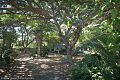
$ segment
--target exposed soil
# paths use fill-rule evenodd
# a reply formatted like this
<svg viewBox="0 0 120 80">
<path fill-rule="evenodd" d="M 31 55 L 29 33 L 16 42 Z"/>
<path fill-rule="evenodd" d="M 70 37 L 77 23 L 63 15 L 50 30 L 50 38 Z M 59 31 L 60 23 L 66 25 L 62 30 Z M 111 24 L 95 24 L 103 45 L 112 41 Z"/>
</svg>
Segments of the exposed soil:
<svg viewBox="0 0 120 80">
<path fill-rule="evenodd" d="M 67 63 L 63 61 L 61 61 L 62 56 L 60 55 L 49 55 L 49 57 L 47 58 L 34 59 L 29 57 L 22 56 L 22 57 L 16 59 L 14 65 L 11 66 L 14 66 L 10 69 L 7 70 L 9 70 L 7 74 L 1 75 L 1 80 L 70 80 L 70 76 L 68 75 L 68 71 L 69 67 Z"/>
</svg>

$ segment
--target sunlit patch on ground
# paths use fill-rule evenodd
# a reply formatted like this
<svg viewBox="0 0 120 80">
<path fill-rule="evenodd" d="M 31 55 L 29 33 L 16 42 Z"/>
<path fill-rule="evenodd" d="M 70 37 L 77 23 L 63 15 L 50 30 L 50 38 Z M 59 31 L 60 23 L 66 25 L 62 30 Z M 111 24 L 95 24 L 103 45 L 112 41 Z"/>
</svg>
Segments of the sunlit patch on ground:
<svg viewBox="0 0 120 80">
<path fill-rule="evenodd" d="M 43 69 L 47 69 L 51 67 L 50 66 L 46 64 L 41 64 L 41 66 L 39 66 Z"/>
<path fill-rule="evenodd" d="M 85 57 L 79 56 L 75 56 L 72 58 L 76 61 L 80 61 Z"/>
<path fill-rule="evenodd" d="M 5 71 L 2 69 L 0 69 L 0 73 L 3 73 Z"/>
<path fill-rule="evenodd" d="M 33 59 L 33 57 L 28 57 L 24 58 L 20 58 L 14 60 L 23 61 L 27 61 Z"/>
</svg>

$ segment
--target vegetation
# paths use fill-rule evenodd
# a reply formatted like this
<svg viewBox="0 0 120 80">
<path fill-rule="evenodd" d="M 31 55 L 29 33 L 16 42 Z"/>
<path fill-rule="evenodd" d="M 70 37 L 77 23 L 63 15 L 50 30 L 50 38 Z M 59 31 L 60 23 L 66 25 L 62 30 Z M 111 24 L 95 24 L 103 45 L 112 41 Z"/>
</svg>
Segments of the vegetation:
<svg viewBox="0 0 120 80">
<path fill-rule="evenodd" d="M 107 80 L 115 80 L 119 79 L 120 70 L 119 59 L 119 46 L 120 46 L 119 44 L 120 42 L 118 41 L 119 37 L 117 34 L 118 34 L 118 31 L 116 35 L 116 31 L 113 30 L 113 26 L 111 24 L 109 25 L 105 22 L 104 21 L 103 26 L 99 27 L 101 28 L 96 28 L 94 33 L 95 34 L 94 37 L 89 40 L 85 41 L 83 45 L 82 44 L 83 48 L 89 48 L 89 52 L 91 53 L 86 54 L 83 60 L 78 63 L 72 70 L 73 80 L 80 80 L 78 79 L 85 80 L 89 79 L 93 80 L 91 79 L 95 79 L 102 80 L 100 79 Z"/>
<path fill-rule="evenodd" d="M 26 54 L 30 54 L 32 56 L 40 58 L 42 57 L 46 57 L 48 54 L 53 53 L 61 53 L 67 56 L 67 61 L 70 66 L 71 66 L 71 71 L 70 73 L 73 80 L 119 80 L 120 68 L 120 32 L 119 28 L 120 24 L 120 1 L 118 0 L 56 0 L 50 0 L 52 1 L 46 0 L 12 0 L 14 1 L 8 0 L 0 0 L 0 36 L 0 68 L 2 68 L 7 64 L 11 64 L 13 59 L 17 57 L 17 55 L 22 53 Z M 76 62 L 71 58 L 75 55 L 78 56 L 80 49 L 83 54 L 83 58 L 80 62 Z"/>
</svg>

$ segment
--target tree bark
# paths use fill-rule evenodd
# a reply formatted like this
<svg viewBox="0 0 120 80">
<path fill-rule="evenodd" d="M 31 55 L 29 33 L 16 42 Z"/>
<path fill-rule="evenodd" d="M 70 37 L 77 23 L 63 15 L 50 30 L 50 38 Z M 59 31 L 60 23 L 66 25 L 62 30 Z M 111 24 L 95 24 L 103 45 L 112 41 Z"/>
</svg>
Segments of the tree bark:
<svg viewBox="0 0 120 80">
<path fill-rule="evenodd" d="M 42 31 L 41 31 L 35 35 L 36 37 L 37 49 L 37 53 L 39 56 L 43 56 L 42 47 L 42 40 L 43 36 L 42 35 Z"/>
<path fill-rule="evenodd" d="M 73 61 L 72 57 L 73 55 L 73 51 L 72 50 L 68 48 L 66 54 L 67 52 L 67 61 L 69 65 L 73 65 Z"/>
</svg>

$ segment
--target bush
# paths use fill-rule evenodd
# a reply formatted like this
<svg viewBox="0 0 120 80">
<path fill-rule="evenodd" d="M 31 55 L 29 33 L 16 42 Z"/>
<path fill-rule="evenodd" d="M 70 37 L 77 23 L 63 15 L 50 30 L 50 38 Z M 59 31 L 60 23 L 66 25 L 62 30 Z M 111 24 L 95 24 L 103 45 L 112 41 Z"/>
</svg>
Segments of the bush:
<svg viewBox="0 0 120 80">
<path fill-rule="evenodd" d="M 71 71 L 72 80 L 119 80 L 120 78 L 119 76 L 120 72 L 120 67 L 116 65 L 110 65 L 106 63 L 108 62 L 104 61 L 105 60 L 101 58 L 100 60 L 100 58 L 93 55 L 87 54 L 84 59 L 74 66 Z"/>
<path fill-rule="evenodd" d="M 43 55 L 41 56 L 46 57 L 50 51 L 48 47 L 49 46 L 43 46 Z"/>
<path fill-rule="evenodd" d="M 35 57 L 37 53 L 37 49 L 35 48 L 28 48 L 28 50 L 30 54 L 30 56 Z"/>
<path fill-rule="evenodd" d="M 3 46 L 2 49 L 2 60 L 6 62 L 8 65 L 10 63 L 13 58 L 12 54 L 14 53 L 13 49 L 11 48 L 6 47 L 8 46 Z"/>
</svg>

